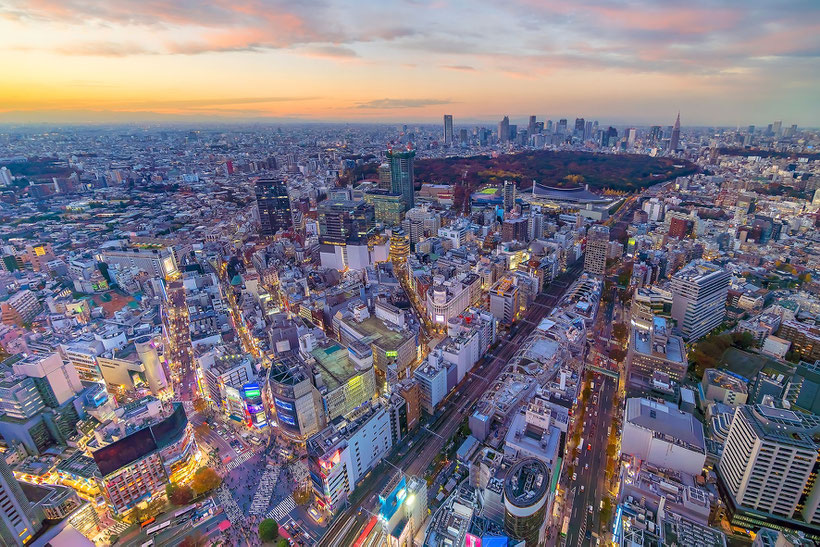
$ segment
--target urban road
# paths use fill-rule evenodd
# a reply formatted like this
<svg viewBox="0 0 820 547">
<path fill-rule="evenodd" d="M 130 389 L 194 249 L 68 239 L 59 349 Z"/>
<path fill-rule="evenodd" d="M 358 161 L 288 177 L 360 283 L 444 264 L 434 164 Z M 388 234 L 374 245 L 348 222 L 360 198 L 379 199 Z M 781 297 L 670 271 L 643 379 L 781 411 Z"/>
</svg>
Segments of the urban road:
<svg viewBox="0 0 820 547">
<path fill-rule="evenodd" d="M 574 280 L 581 274 L 583 264 L 575 264 L 568 271 L 551 283 L 547 289 L 537 297 L 517 324 L 510 339 L 502 343 L 482 359 L 446 399 L 445 409 L 431 424 L 419 428 L 415 435 L 403 446 L 368 474 L 352 495 L 347 506 L 331 524 L 318 545 L 327 547 L 352 544 L 366 523 L 377 511 L 376 503 L 377 495 L 397 469 L 402 470 L 404 474 L 422 476 L 437 454 L 441 453 L 449 439 L 453 436 L 471 411 L 473 405 L 487 390 L 509 360 L 521 346 L 543 317 L 548 315 Z M 410 440 L 414 444 L 408 448 Z"/>
<path fill-rule="evenodd" d="M 577 478 L 574 482 L 568 477 L 567 488 L 572 507 L 565 545 L 570 546 L 587 545 L 591 543 L 592 532 L 599 532 L 601 502 L 607 494 L 605 472 L 607 460 L 606 453 L 613 416 L 617 410 L 613 407 L 613 399 L 618 388 L 618 380 L 601 374 L 592 374 L 594 386 L 586 403 L 586 411 L 583 424 L 577 424 L 581 429 L 582 444 L 577 448 L 578 464 L 574 467 Z M 614 286 L 612 301 L 606 306 L 605 311 L 596 318 L 594 351 L 590 352 L 587 359 L 594 362 L 603 368 L 612 368 L 607 362 L 609 340 L 612 334 L 613 312 L 616 299 Z M 587 530 L 591 531 L 589 540 L 586 536 Z M 576 455 L 571 455 L 566 459 L 571 460 Z"/>
</svg>

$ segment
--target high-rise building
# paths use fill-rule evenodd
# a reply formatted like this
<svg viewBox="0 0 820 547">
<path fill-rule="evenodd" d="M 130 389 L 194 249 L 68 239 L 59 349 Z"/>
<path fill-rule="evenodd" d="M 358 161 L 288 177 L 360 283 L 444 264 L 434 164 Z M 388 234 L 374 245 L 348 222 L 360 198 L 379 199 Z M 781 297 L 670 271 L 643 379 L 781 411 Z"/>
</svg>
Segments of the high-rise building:
<svg viewBox="0 0 820 547">
<path fill-rule="evenodd" d="M 529 458 L 519 461 L 509 471 L 504 482 L 503 496 L 504 504 L 504 528 L 508 535 L 514 539 L 524 541 L 526 547 L 535 547 L 542 544 L 541 539 L 551 499 L 551 490 L 550 470 L 543 461 L 533 458 Z"/>
<path fill-rule="evenodd" d="M 782 121 L 775 121 L 772 125 L 772 130 L 775 137 L 780 137 L 782 134 Z"/>
<path fill-rule="evenodd" d="M 585 122 L 584 118 L 576 118 L 575 122 L 574 131 L 574 136 L 581 138 L 583 137 L 585 126 Z"/>
<path fill-rule="evenodd" d="M 636 128 L 629 128 L 626 130 L 627 146 L 630 146 L 628 147 L 634 146 L 636 139 L 637 132 Z"/>
<path fill-rule="evenodd" d="M 390 251 L 389 255 L 392 262 L 400 264 L 406 263 L 410 250 L 410 241 L 409 236 L 405 233 L 403 229 L 393 230 L 390 240 Z"/>
<path fill-rule="evenodd" d="M 817 479 L 818 437 L 820 430 L 820 417 L 762 405 L 743 405 L 735 412 L 717 469 L 720 489 L 728 507 L 732 525 L 741 528 L 756 528 L 769 524 L 817 534 L 820 523 L 820 483 Z"/>
<path fill-rule="evenodd" d="M 452 146 L 454 142 L 453 123 L 453 115 L 444 114 L 444 146 Z"/>
<path fill-rule="evenodd" d="M 567 133 L 568 124 L 567 119 L 560 119 L 558 122 L 556 132 L 559 135 L 566 135 Z"/>
<path fill-rule="evenodd" d="M 497 282 L 489 291 L 489 308 L 490 312 L 501 324 L 510 325 L 515 320 L 519 305 L 519 289 L 510 276 L 506 276 Z"/>
<path fill-rule="evenodd" d="M 350 241 L 366 240 L 373 233 L 375 226 L 375 213 L 373 207 L 362 200 L 357 201 L 345 200 L 327 200 L 319 204 L 318 213 L 320 243 L 342 245 Z"/>
<path fill-rule="evenodd" d="M 504 116 L 502 120 L 498 125 L 498 141 L 501 143 L 505 143 L 509 142 L 510 138 L 510 125 L 508 116 Z"/>
<path fill-rule="evenodd" d="M 680 138 L 680 113 L 678 113 L 676 120 L 671 132 L 670 143 L 670 151 L 674 152 L 678 150 Z"/>
<path fill-rule="evenodd" d="M 529 138 L 537 132 L 536 127 L 537 122 L 536 121 L 536 116 L 532 114 L 529 118 L 528 128 L 527 129 L 527 134 Z"/>
<path fill-rule="evenodd" d="M 724 319 L 730 277 L 727 271 L 713 264 L 703 261 L 694 261 L 673 275 L 671 286 L 673 297 L 671 314 L 684 338 L 692 343 L 719 325 Z"/>
<path fill-rule="evenodd" d="M 404 150 L 399 150 L 389 149 L 386 154 L 390 164 L 391 178 L 391 190 L 395 193 L 401 194 L 406 211 L 414 207 L 414 164 L 415 150 L 408 148 Z"/>
<path fill-rule="evenodd" d="M 287 186 L 283 180 L 269 178 L 256 180 L 255 191 L 256 203 L 260 221 L 260 235 L 265 236 L 272 236 L 281 230 L 287 230 L 292 228 L 291 206 Z"/>
<path fill-rule="evenodd" d="M 584 270 L 595 275 L 603 275 L 606 271 L 606 265 L 607 247 L 609 240 L 609 228 L 605 226 L 597 225 L 590 228 L 587 237 L 584 260 Z"/>
<path fill-rule="evenodd" d="M 656 144 L 661 138 L 662 134 L 662 130 L 661 126 L 654 125 L 650 129 L 649 140 L 650 144 Z"/>
<path fill-rule="evenodd" d="M 149 336 L 141 336 L 134 341 L 137 353 L 145 371 L 145 376 L 152 393 L 156 396 L 169 385 L 157 351 L 155 341 Z"/>
<path fill-rule="evenodd" d="M 392 187 L 392 180 L 390 164 L 384 161 L 378 168 L 378 174 L 379 180 L 378 187 L 383 190 L 391 191 Z"/>
<path fill-rule="evenodd" d="M 369 191 L 364 194 L 364 201 L 373 206 L 374 210 L 375 220 L 389 226 L 395 227 L 400 226 L 404 216 L 404 208 L 403 195 L 378 188 Z"/>
<path fill-rule="evenodd" d="M 41 527 L 43 518 L 42 510 L 34 506 L 25 495 L 21 487 L 4 458 L 0 458 L 0 544 L 7 546 L 21 546 L 29 543 L 32 537 Z"/>
<path fill-rule="evenodd" d="M 504 211 L 507 212 L 511 210 L 515 207 L 516 197 L 516 191 L 517 193 L 515 182 L 511 181 L 505 181 L 502 188 L 503 196 L 503 203 Z"/>
<path fill-rule="evenodd" d="M 11 186 L 12 182 L 12 177 L 11 173 L 7 167 L 3 166 L 4 167 L 0 167 L 0 187 L 6 187 Z"/>
</svg>

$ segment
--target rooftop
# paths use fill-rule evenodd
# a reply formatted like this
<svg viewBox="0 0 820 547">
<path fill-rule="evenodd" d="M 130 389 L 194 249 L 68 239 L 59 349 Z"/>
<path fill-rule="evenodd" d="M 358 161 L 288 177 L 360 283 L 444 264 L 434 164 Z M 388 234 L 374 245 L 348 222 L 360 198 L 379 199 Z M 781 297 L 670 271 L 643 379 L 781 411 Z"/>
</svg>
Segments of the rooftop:
<svg viewBox="0 0 820 547">
<path fill-rule="evenodd" d="M 704 437 L 702 424 L 695 419 L 693 415 L 679 410 L 674 406 L 668 403 L 664 404 L 642 398 L 629 398 L 626 403 L 625 421 L 645 429 L 651 430 L 656 438 L 661 438 L 669 442 L 680 445 L 703 453 L 705 449 Z"/>
</svg>

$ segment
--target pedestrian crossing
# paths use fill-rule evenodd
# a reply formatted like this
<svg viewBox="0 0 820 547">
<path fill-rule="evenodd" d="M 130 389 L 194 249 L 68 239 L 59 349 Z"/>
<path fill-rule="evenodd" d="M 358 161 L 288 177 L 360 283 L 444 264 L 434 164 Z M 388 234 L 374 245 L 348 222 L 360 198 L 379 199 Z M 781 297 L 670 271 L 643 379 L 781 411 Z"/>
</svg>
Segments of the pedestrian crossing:
<svg viewBox="0 0 820 547">
<path fill-rule="evenodd" d="M 130 525 L 119 521 L 114 520 L 112 525 L 105 530 L 111 533 L 118 535 L 130 527 Z"/>
<path fill-rule="evenodd" d="M 225 467 L 226 472 L 229 472 L 248 461 L 250 459 L 258 453 L 255 451 L 245 451 L 240 454 L 226 464 Z"/>
<path fill-rule="evenodd" d="M 293 496 L 290 495 L 278 503 L 266 516 L 268 518 L 272 518 L 278 522 L 284 522 L 296 506 Z"/>
<path fill-rule="evenodd" d="M 280 470 L 279 466 L 275 464 L 269 464 L 264 474 L 261 479 L 253 500 L 251 506 L 250 515 L 260 515 L 269 506 L 271 497 L 277 483 Z"/>
</svg>

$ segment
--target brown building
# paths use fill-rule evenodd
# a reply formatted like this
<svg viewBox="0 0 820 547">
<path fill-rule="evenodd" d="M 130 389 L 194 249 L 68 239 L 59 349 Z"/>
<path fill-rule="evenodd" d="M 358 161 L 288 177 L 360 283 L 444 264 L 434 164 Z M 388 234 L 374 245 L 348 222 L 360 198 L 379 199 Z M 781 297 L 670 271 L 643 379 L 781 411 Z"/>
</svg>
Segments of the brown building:
<svg viewBox="0 0 820 547">
<path fill-rule="evenodd" d="M 408 430 L 413 430 L 420 422 L 421 407 L 420 406 L 420 387 L 418 383 L 415 379 L 411 379 L 402 382 L 399 386 L 398 391 L 402 398 L 406 401 L 407 409 L 407 424 Z"/>
<path fill-rule="evenodd" d="M 529 239 L 528 219 L 524 218 L 517 218 L 513 219 L 504 220 L 502 227 L 502 242 L 513 241 L 527 242 Z"/>
<path fill-rule="evenodd" d="M 820 327 L 806 324 L 796 321 L 790 320 L 782 323 L 778 331 L 777 336 L 792 343 L 791 349 L 805 361 L 814 362 L 820 359 Z"/>
<path fill-rule="evenodd" d="M 670 220 L 668 235 L 678 239 L 683 239 L 691 233 L 693 225 L 691 221 L 675 217 Z"/>
</svg>

